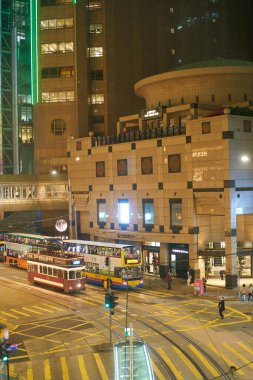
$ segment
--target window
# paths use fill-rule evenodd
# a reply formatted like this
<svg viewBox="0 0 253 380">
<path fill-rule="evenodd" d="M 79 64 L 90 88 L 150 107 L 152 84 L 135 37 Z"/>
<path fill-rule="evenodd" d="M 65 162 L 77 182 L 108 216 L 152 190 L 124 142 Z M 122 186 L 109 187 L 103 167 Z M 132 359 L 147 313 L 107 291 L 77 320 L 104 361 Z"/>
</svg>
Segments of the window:
<svg viewBox="0 0 253 380">
<path fill-rule="evenodd" d="M 102 6 L 101 1 L 89 1 L 89 2 L 86 6 L 90 11 L 94 11 L 102 8 Z"/>
<path fill-rule="evenodd" d="M 153 174 L 153 168 L 152 157 L 142 157 L 141 160 L 141 173 L 144 175 L 149 174 Z"/>
<path fill-rule="evenodd" d="M 103 55 L 103 47 L 90 47 L 92 48 L 88 48 L 88 57 L 102 57 Z"/>
<path fill-rule="evenodd" d="M 175 29 L 174 28 L 170 28 L 170 33 L 173 34 L 175 33 Z"/>
<path fill-rule="evenodd" d="M 74 1 L 72 0 L 41 0 L 40 3 L 41 6 L 60 5 L 63 4 L 70 4 Z"/>
<path fill-rule="evenodd" d="M 65 133 L 66 129 L 66 122 L 62 119 L 54 119 L 51 123 L 51 132 L 56 135 L 63 135 Z"/>
<path fill-rule="evenodd" d="M 244 120 L 243 122 L 243 126 L 244 132 L 250 132 L 252 131 L 251 122 L 250 120 Z"/>
<path fill-rule="evenodd" d="M 73 18 L 68 18 L 64 19 L 57 19 L 41 20 L 41 30 L 54 29 L 70 28 L 73 27 Z"/>
<path fill-rule="evenodd" d="M 176 50 L 175 49 L 171 49 L 171 51 L 170 49 L 171 55 L 175 55 L 176 54 Z"/>
<path fill-rule="evenodd" d="M 103 80 L 103 70 L 91 70 L 90 75 L 90 79 L 93 80 Z"/>
<path fill-rule="evenodd" d="M 73 42 L 63 42 L 59 43 L 49 43 L 41 44 L 41 54 L 52 54 L 60 52 L 65 53 L 74 51 L 74 46 Z"/>
<path fill-rule="evenodd" d="M 74 101 L 74 91 L 63 91 L 59 92 L 43 92 L 42 95 L 42 103 L 59 102 L 65 102 Z"/>
<path fill-rule="evenodd" d="M 97 124 L 105 123 L 104 122 L 104 117 L 103 115 L 99 116 L 99 115 L 97 116 L 92 116 L 92 123 Z"/>
<path fill-rule="evenodd" d="M 120 176 L 127 176 L 128 174 L 127 159 L 119 159 L 121 160 L 117 160 L 117 175 Z"/>
<path fill-rule="evenodd" d="M 41 71 L 41 77 L 44 78 L 52 78 L 69 77 L 73 77 L 74 75 L 74 67 L 72 66 L 69 66 L 65 67 L 51 67 L 43 68 Z"/>
<path fill-rule="evenodd" d="M 179 154 L 171 154 L 173 155 L 168 155 L 168 172 L 171 173 L 177 173 L 181 172 L 181 155 Z"/>
<path fill-rule="evenodd" d="M 182 228 L 182 199 L 172 199 L 169 201 L 170 207 L 170 228 L 174 228 L 174 227 L 178 228 Z"/>
<path fill-rule="evenodd" d="M 206 134 L 211 132 L 211 129 L 210 122 L 203 122 L 202 125 L 202 134 Z"/>
<path fill-rule="evenodd" d="M 103 30 L 103 28 L 102 24 L 90 24 L 89 27 L 89 33 L 92 34 L 101 34 Z"/>
<path fill-rule="evenodd" d="M 104 102 L 104 94 L 91 94 L 91 96 L 90 100 L 91 104 L 103 104 Z"/>
<path fill-rule="evenodd" d="M 105 225 L 106 223 L 106 200 L 104 199 L 98 199 L 97 202 L 97 220 L 99 225 Z"/>
<path fill-rule="evenodd" d="M 119 224 L 129 224 L 130 218 L 129 201 L 126 199 L 119 199 L 118 202 L 118 220 Z"/>
<path fill-rule="evenodd" d="M 153 226 L 154 224 L 154 206 L 153 199 L 143 199 L 143 223 L 144 227 L 147 226 Z"/>
<path fill-rule="evenodd" d="M 82 142 L 81 141 L 77 141 L 76 144 L 76 150 L 81 150 L 82 148 Z"/>
</svg>

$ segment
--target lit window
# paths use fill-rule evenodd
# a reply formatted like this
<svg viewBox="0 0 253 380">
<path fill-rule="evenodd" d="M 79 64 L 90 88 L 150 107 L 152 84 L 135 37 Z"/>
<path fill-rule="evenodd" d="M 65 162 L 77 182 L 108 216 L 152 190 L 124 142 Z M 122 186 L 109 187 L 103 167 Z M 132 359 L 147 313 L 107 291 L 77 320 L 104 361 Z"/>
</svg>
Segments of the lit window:
<svg viewBox="0 0 253 380">
<path fill-rule="evenodd" d="M 171 49 L 171 54 L 174 55 L 176 54 L 176 50 L 175 49 Z"/>
<path fill-rule="evenodd" d="M 98 199 L 97 202 L 97 218 L 98 224 L 105 224 L 106 222 L 106 200 L 104 199 Z"/>
<path fill-rule="evenodd" d="M 170 31 L 171 34 L 174 34 L 175 30 L 174 28 L 171 28 Z"/>
<path fill-rule="evenodd" d="M 130 215 L 129 202 L 127 199 L 119 199 L 118 202 L 118 220 L 119 224 L 129 224 L 130 219 Z"/>
<path fill-rule="evenodd" d="M 61 43 L 41 44 L 41 54 L 51 54 L 59 52 L 72 52 L 74 51 L 74 47 L 73 42 L 63 42 Z"/>
<path fill-rule="evenodd" d="M 103 29 L 102 26 L 102 24 L 90 24 L 89 27 L 89 33 L 94 34 L 101 34 Z"/>
<path fill-rule="evenodd" d="M 89 1 L 87 5 L 85 6 L 91 11 L 95 11 L 93 10 L 101 9 L 102 7 L 101 1 Z"/>
<path fill-rule="evenodd" d="M 74 101 L 74 91 L 63 91 L 61 92 L 43 92 L 42 95 L 42 101 L 43 103 L 48 102 L 65 102 Z"/>
<path fill-rule="evenodd" d="M 180 199 L 172 199 L 169 201 L 170 207 L 170 228 L 177 227 L 177 228 L 181 228 L 182 226 L 182 200 Z"/>
<path fill-rule="evenodd" d="M 174 13 L 174 8 L 172 7 L 170 7 L 170 13 Z"/>
<path fill-rule="evenodd" d="M 92 48 L 88 48 L 88 56 L 91 57 L 102 57 L 103 55 L 103 47 L 90 47 Z"/>
<path fill-rule="evenodd" d="M 103 104 L 104 102 L 104 94 L 91 94 L 91 104 Z"/>
<path fill-rule="evenodd" d="M 146 226 L 150 226 L 154 224 L 154 206 L 153 199 L 144 199 L 143 202 L 143 223 L 144 227 Z"/>
</svg>

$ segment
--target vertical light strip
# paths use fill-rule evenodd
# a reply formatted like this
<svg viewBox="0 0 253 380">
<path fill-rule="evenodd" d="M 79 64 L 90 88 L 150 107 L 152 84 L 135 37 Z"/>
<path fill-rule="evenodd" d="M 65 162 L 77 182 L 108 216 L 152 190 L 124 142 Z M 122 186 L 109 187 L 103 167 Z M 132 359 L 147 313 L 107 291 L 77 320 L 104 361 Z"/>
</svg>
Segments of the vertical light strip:
<svg viewBox="0 0 253 380">
<path fill-rule="evenodd" d="M 38 32 L 37 27 L 38 19 L 37 21 L 38 13 L 38 7 L 37 5 L 38 1 L 36 0 L 30 0 L 30 14 L 31 36 L 31 88 L 32 104 L 36 104 L 38 101 Z"/>
</svg>

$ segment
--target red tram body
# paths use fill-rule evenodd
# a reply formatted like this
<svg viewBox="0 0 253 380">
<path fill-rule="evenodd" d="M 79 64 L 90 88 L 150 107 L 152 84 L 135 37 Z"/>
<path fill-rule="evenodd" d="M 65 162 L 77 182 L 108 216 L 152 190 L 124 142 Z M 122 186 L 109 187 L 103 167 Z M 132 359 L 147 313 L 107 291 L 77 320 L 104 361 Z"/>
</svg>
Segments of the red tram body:
<svg viewBox="0 0 253 380">
<path fill-rule="evenodd" d="M 39 253 L 30 252 L 27 259 L 28 269 L 28 279 L 31 285 L 38 284 L 50 287 L 61 289 L 66 293 L 80 292 L 85 289 L 85 279 L 86 281 L 85 267 L 82 259 L 70 257 L 69 255 L 55 255 L 43 252 Z"/>
</svg>

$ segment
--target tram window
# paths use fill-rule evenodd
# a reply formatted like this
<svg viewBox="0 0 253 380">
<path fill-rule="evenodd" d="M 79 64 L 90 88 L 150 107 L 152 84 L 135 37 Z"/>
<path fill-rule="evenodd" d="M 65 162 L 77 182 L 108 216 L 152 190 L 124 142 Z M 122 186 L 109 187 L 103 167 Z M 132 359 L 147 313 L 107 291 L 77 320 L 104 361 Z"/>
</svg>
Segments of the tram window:
<svg viewBox="0 0 253 380">
<path fill-rule="evenodd" d="M 56 268 L 53 268 L 53 276 L 56 277 L 58 276 L 58 273 Z"/>
<path fill-rule="evenodd" d="M 33 267 L 33 271 L 36 273 L 38 273 L 38 265 L 34 264 Z"/>
<path fill-rule="evenodd" d="M 43 266 L 43 274 L 47 274 L 47 267 L 45 266 Z"/>
<path fill-rule="evenodd" d="M 120 249 L 116 248 L 118 249 L 114 249 L 114 256 L 116 257 L 120 257 L 121 253 L 120 255 Z"/>
<path fill-rule="evenodd" d="M 69 274 L 69 279 L 75 279 L 75 271 L 70 271 Z"/>
<path fill-rule="evenodd" d="M 76 271 L 76 277 L 77 279 L 81 278 L 81 271 Z"/>
<path fill-rule="evenodd" d="M 52 276 L 52 268 L 50 267 L 48 267 L 48 275 Z"/>
<path fill-rule="evenodd" d="M 43 269 L 42 265 L 39 266 L 40 270 L 39 268 L 39 273 L 43 273 Z"/>
<path fill-rule="evenodd" d="M 68 272 L 67 271 L 63 271 L 63 276 L 65 277 L 62 277 L 66 280 L 68 280 Z"/>
<path fill-rule="evenodd" d="M 58 270 L 58 278 L 63 278 L 63 271 L 62 270 Z"/>
</svg>

